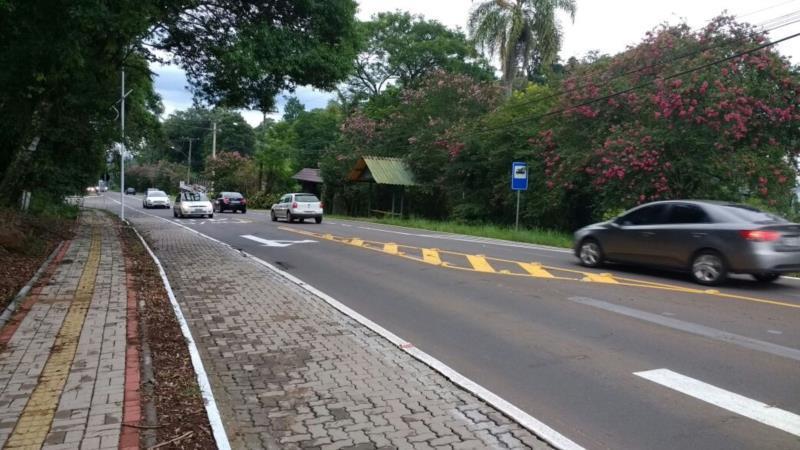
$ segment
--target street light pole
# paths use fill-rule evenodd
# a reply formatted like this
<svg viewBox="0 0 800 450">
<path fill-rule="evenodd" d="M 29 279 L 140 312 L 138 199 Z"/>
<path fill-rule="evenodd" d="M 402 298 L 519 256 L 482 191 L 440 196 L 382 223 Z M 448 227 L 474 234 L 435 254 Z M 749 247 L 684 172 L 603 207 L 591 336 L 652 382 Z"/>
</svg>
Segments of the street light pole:
<svg viewBox="0 0 800 450">
<path fill-rule="evenodd" d="M 121 70 L 121 114 L 120 113 L 121 121 L 121 141 L 120 145 L 121 159 L 121 175 L 120 204 L 121 209 L 120 216 L 123 221 L 125 220 L 125 182 L 124 178 L 125 150 L 125 72 L 123 67 Z"/>
<path fill-rule="evenodd" d="M 193 141 L 199 139 L 197 138 L 185 138 L 183 139 L 189 142 L 188 162 L 187 171 L 187 179 L 186 181 L 187 185 L 190 184 L 191 164 L 191 159 L 192 143 Z"/>
</svg>

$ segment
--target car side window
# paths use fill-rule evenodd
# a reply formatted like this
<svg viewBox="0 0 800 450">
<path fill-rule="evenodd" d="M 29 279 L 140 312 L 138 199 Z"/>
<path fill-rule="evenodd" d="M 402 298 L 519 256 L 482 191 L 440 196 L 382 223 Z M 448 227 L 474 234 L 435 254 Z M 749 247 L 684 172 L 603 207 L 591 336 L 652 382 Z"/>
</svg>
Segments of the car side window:
<svg viewBox="0 0 800 450">
<path fill-rule="evenodd" d="M 670 209 L 669 215 L 667 223 L 674 224 L 688 224 L 709 223 L 710 221 L 708 216 L 702 208 L 696 205 L 686 204 L 673 204 Z"/>
<path fill-rule="evenodd" d="M 666 205 L 660 204 L 643 207 L 633 211 L 620 218 L 617 223 L 624 226 L 631 226 L 654 225 L 665 223 L 665 219 Z"/>
</svg>

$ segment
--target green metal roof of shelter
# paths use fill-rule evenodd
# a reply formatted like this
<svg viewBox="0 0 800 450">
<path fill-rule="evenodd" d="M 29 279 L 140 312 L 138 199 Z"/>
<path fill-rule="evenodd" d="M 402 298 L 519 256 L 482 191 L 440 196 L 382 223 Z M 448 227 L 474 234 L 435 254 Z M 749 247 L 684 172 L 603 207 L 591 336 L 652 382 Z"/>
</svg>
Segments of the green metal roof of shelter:
<svg viewBox="0 0 800 450">
<path fill-rule="evenodd" d="M 348 180 L 353 181 L 374 182 L 378 184 L 412 186 L 416 185 L 413 175 L 405 162 L 398 158 L 363 156 L 357 161 L 355 166 L 350 172 L 348 176 Z"/>
</svg>

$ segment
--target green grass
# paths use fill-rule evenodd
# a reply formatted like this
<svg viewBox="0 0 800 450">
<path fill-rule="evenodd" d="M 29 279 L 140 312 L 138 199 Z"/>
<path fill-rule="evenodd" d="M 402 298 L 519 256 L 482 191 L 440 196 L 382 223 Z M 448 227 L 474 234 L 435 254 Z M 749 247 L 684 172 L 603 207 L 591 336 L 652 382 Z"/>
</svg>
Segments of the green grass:
<svg viewBox="0 0 800 450">
<path fill-rule="evenodd" d="M 568 248 L 572 247 L 572 235 L 567 233 L 552 230 L 523 228 L 517 231 L 509 227 L 494 225 L 474 225 L 445 221 L 437 221 L 417 218 L 401 219 L 395 218 L 351 217 L 336 215 L 327 215 L 332 219 L 355 220 L 435 231 L 498 239 L 559 247 Z"/>
</svg>

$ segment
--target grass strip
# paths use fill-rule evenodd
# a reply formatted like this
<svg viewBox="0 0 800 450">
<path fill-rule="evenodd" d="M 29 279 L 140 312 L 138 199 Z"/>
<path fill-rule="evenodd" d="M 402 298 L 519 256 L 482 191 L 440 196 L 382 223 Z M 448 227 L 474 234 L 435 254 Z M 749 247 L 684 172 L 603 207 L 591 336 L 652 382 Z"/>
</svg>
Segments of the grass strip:
<svg viewBox="0 0 800 450">
<path fill-rule="evenodd" d="M 572 248 L 572 234 L 551 230 L 532 228 L 521 228 L 517 231 L 510 227 L 487 224 L 478 225 L 466 224 L 449 221 L 439 221 L 417 218 L 402 219 L 387 217 L 383 218 L 369 217 L 352 217 L 337 215 L 327 215 L 326 218 L 352 220 L 407 227 L 439 232 L 443 232 L 512 241 L 566 248 Z"/>
</svg>

